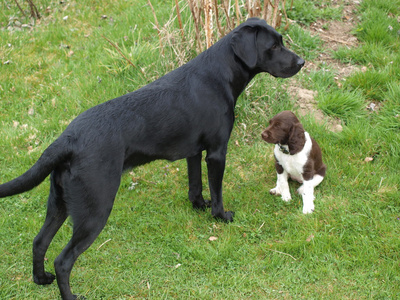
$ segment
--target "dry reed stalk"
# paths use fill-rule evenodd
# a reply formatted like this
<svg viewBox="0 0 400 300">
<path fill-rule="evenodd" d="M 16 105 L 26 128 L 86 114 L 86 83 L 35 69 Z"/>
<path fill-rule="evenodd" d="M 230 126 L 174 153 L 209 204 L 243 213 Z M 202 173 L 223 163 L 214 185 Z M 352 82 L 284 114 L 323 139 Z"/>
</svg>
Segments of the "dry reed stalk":
<svg viewBox="0 0 400 300">
<path fill-rule="evenodd" d="M 238 0 L 235 0 L 236 16 L 237 24 L 239 24 L 241 19 L 242 19 L 242 15 L 241 14 Z"/>
<path fill-rule="evenodd" d="M 23 15 L 25 18 L 26 16 L 26 15 L 21 7 L 17 1 L 18 0 L 14 0 L 19 9 Z"/>
<path fill-rule="evenodd" d="M 249 16 L 252 17 L 260 17 L 261 15 L 261 5 L 260 0 L 249 0 L 247 1 Z"/>
<path fill-rule="evenodd" d="M 274 7 L 273 5 L 274 11 L 272 21 L 273 27 L 276 27 L 278 17 L 279 5 L 279 0 L 275 0 Z"/>
<path fill-rule="evenodd" d="M 119 47 L 109 39 L 103 35 L 101 36 L 110 43 L 118 52 L 129 64 L 135 68 L 139 69 L 144 76 L 145 74 L 142 69 L 137 67 L 136 65 L 132 63 L 132 61 L 127 58 L 123 53 Z"/>
<path fill-rule="evenodd" d="M 156 27 L 158 34 L 159 38 L 159 42 L 162 56 L 165 56 L 164 49 L 162 42 L 161 32 L 160 28 L 155 11 L 153 6 L 152 5 L 150 0 L 148 0 L 148 3 L 153 13 L 154 19 L 155 19 Z"/>
<path fill-rule="evenodd" d="M 149 5 L 153 13 L 160 41 L 160 49 L 164 57 L 164 50 L 169 50 L 167 54 L 179 59 L 178 63 L 182 64 L 190 57 L 190 53 L 194 50 L 198 53 L 202 52 L 206 47 L 210 47 L 214 40 L 220 38 L 233 29 L 237 25 L 243 22 L 249 17 L 259 17 L 265 19 L 271 26 L 276 28 L 281 24 L 283 16 L 286 20 L 286 30 L 290 23 L 286 13 L 286 0 L 175 0 L 175 13 L 166 24 L 160 27 L 153 7 L 150 0 L 148 0 Z M 191 17 L 187 20 L 182 19 L 187 9 L 190 9 L 190 13 Z M 178 18 L 179 28 L 173 26 L 175 18 Z M 293 0 L 290 3 L 293 5 Z"/>
<path fill-rule="evenodd" d="M 206 38 L 206 47 L 208 48 L 212 45 L 212 41 L 213 33 L 212 35 L 213 23 L 212 25 L 213 9 L 212 0 L 204 0 L 204 20 L 205 18 L 204 24 L 205 22 L 204 27 Z"/>
<path fill-rule="evenodd" d="M 178 0 L 175 0 L 175 3 L 177 15 L 180 29 L 182 37 L 182 40 L 185 41 L 185 37 L 183 28 L 181 16 L 180 11 Z"/>
<path fill-rule="evenodd" d="M 229 3 L 227 4 L 228 1 L 223 1 L 222 3 L 223 7 L 223 11 L 224 11 L 227 23 L 228 29 L 230 30 L 234 29 L 233 28 L 230 18 L 229 11 Z"/>
<path fill-rule="evenodd" d="M 282 10 L 284 14 L 286 22 L 286 24 L 284 28 L 285 32 L 289 27 L 290 25 L 290 21 L 287 15 L 286 8 L 286 0 L 284 0 L 283 3 Z M 293 0 L 292 0 L 292 4 L 293 4 Z"/>
<path fill-rule="evenodd" d="M 218 33 L 218 39 L 222 36 L 224 36 L 224 32 L 221 26 L 219 18 L 218 5 L 218 0 L 214 0 L 215 17 L 216 22 L 219 35 Z"/>
<path fill-rule="evenodd" d="M 32 0 L 27 0 L 28 3 L 30 7 L 31 11 L 31 17 L 33 17 L 35 19 L 40 19 L 41 17 L 36 6 L 35 5 Z"/>
<path fill-rule="evenodd" d="M 199 26 L 200 20 L 200 10 L 196 2 L 194 4 L 192 0 L 189 0 L 189 5 L 192 15 L 194 22 L 195 28 L 195 32 L 198 50 L 198 52 L 201 52 L 202 51 L 201 38 Z"/>
</svg>

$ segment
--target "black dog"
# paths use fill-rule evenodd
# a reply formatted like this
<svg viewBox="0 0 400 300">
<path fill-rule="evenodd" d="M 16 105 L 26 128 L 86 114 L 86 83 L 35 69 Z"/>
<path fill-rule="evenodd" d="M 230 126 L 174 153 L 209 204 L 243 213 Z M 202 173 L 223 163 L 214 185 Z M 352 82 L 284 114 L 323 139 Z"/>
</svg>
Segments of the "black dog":
<svg viewBox="0 0 400 300">
<path fill-rule="evenodd" d="M 234 108 L 238 97 L 252 78 L 258 73 L 267 72 L 276 77 L 289 77 L 294 75 L 304 66 L 304 60 L 284 47 L 281 36 L 263 20 L 253 18 L 240 25 L 214 45 L 186 64 L 142 88 L 136 91 L 96 106 L 84 112 L 73 121 L 55 142 L 50 145 L 31 169 L 19 177 L 0 186 L 0 198 L 28 191 L 39 184 L 51 173 L 51 184 L 45 223 L 33 243 L 33 277 L 36 284 L 50 284 L 56 277 L 44 271 L 44 256 L 52 239 L 69 214 L 74 224 L 72 238 L 54 262 L 57 281 L 63 299 L 76 299 L 70 289 L 69 278 L 74 262 L 94 241 L 105 225 L 112 208 L 123 171 L 158 159 L 176 160 L 186 158 L 188 166 L 189 188 L 189 198 L 195 208 L 205 208 L 209 204 L 202 197 L 201 163 L 203 149 L 208 152 L 206 158 L 211 197 L 212 216 L 231 222 L 234 213 L 224 210 L 221 189 L 224 171 L 228 140 L 234 123 Z"/>
</svg>

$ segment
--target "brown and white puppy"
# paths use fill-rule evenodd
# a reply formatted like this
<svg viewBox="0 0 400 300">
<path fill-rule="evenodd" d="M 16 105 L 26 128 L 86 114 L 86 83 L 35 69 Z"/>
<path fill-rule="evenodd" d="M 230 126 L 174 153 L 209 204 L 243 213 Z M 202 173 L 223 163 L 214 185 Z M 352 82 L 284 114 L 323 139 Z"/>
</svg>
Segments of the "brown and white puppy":
<svg viewBox="0 0 400 300">
<path fill-rule="evenodd" d="M 314 188 L 321 183 L 324 178 L 327 168 L 322 159 L 322 155 L 320 147 L 314 139 L 310 137 L 309 133 L 305 131 L 302 125 L 293 112 L 289 111 L 284 111 L 274 116 L 269 122 L 269 126 L 262 132 L 262 139 L 269 143 L 275 144 L 274 153 L 276 162 L 275 165 L 277 173 L 277 182 L 276 187 L 270 190 L 271 195 L 281 195 L 283 200 L 287 201 L 291 200 L 291 196 L 288 183 L 289 176 L 292 179 L 302 183 L 298 191 L 302 196 L 303 202 L 303 213 L 308 214 L 314 212 Z"/>
</svg>

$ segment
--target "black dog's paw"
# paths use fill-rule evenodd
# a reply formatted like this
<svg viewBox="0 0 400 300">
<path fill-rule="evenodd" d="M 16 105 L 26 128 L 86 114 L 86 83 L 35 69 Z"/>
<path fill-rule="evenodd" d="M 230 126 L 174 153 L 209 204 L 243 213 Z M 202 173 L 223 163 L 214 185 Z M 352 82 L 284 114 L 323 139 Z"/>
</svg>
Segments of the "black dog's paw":
<svg viewBox="0 0 400 300">
<path fill-rule="evenodd" d="M 209 200 L 201 200 L 203 201 L 192 202 L 193 208 L 197 210 L 204 210 L 209 207 L 211 207 L 211 201 Z"/>
<path fill-rule="evenodd" d="M 231 211 L 227 211 L 222 215 L 215 215 L 214 217 L 217 219 L 221 220 L 225 222 L 233 222 L 233 218 L 235 214 L 235 213 Z"/>
<path fill-rule="evenodd" d="M 53 274 L 46 272 L 45 271 L 45 276 L 41 277 L 34 276 L 33 278 L 35 283 L 39 285 L 46 285 L 50 284 L 55 280 L 55 276 Z"/>
<path fill-rule="evenodd" d="M 234 212 L 230 211 L 226 211 L 225 214 L 225 220 L 228 222 L 233 222 L 233 218 L 235 214 Z"/>
</svg>

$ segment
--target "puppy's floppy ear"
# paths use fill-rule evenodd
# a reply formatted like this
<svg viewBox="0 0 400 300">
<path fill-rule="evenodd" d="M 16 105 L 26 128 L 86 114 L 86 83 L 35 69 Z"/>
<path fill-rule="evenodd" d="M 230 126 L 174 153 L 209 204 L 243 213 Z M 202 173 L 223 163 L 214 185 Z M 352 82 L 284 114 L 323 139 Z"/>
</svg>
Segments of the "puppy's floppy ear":
<svg viewBox="0 0 400 300">
<path fill-rule="evenodd" d="M 244 26 L 238 30 L 233 33 L 231 41 L 231 45 L 234 52 L 236 56 L 240 58 L 249 68 L 255 68 L 257 61 L 257 44 L 256 46 L 257 28 L 254 26 Z"/>
<path fill-rule="evenodd" d="M 294 155 L 302 150 L 305 144 L 305 135 L 304 133 L 305 131 L 301 123 L 294 123 L 290 131 L 288 143 L 289 151 L 290 155 Z"/>
</svg>

